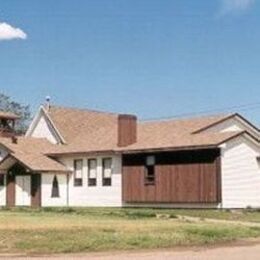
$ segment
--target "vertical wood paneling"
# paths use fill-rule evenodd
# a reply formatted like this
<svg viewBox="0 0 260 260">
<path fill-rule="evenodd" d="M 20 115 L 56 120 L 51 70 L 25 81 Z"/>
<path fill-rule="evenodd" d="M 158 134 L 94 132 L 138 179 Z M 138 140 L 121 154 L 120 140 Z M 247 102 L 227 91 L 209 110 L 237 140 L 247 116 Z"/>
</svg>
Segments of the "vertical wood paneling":
<svg viewBox="0 0 260 260">
<path fill-rule="evenodd" d="M 123 202 L 140 202 L 175 203 L 218 202 L 221 200 L 220 166 L 219 151 L 217 150 L 201 150 L 199 151 L 167 152 L 154 154 L 156 158 L 155 175 L 155 181 L 154 185 L 145 185 L 144 181 L 145 177 L 145 162 L 146 154 L 132 155 L 123 155 Z"/>
</svg>

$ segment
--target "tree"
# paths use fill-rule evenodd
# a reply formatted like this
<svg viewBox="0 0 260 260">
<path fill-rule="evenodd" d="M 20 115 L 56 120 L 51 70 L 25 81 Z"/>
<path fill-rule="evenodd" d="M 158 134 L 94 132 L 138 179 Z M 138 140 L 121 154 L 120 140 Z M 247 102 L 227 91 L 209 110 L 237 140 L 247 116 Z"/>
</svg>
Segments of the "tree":
<svg viewBox="0 0 260 260">
<path fill-rule="evenodd" d="M 21 117 L 20 118 L 17 122 L 15 131 L 16 129 L 17 134 L 24 134 L 28 128 L 29 122 L 31 119 L 30 105 L 24 105 L 17 102 L 13 101 L 10 97 L 0 93 L 0 111 L 9 112 L 11 112 Z"/>
</svg>

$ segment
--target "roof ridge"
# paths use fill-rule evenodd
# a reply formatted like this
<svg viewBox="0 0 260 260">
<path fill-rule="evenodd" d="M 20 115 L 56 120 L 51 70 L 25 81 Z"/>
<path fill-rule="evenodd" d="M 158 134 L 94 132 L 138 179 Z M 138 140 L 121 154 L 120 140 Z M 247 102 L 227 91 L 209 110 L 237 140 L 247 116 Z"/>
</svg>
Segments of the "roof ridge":
<svg viewBox="0 0 260 260">
<path fill-rule="evenodd" d="M 54 105 L 50 105 L 50 112 L 52 108 L 56 109 L 60 109 L 71 110 L 81 112 L 89 112 L 103 114 L 113 115 L 116 116 L 120 114 L 120 113 L 113 112 L 109 112 L 105 111 L 92 109 L 86 108 L 81 108 L 66 106 Z M 48 112 L 47 109 L 46 111 Z"/>
<path fill-rule="evenodd" d="M 168 118 L 156 120 L 141 120 L 138 122 L 142 124 L 151 123 L 158 123 L 179 121 L 183 121 L 196 120 L 212 118 L 212 119 L 216 118 L 216 119 L 221 117 L 224 118 L 229 117 L 237 114 L 235 113 L 223 113 L 219 114 L 214 114 L 198 116 L 190 117 L 184 117 L 177 118 L 171 117 L 173 118 Z"/>
<path fill-rule="evenodd" d="M 204 131 L 200 132 L 196 133 L 197 132 L 193 133 L 194 132 L 190 133 L 190 136 L 213 136 L 215 135 L 218 136 L 216 135 L 220 136 L 231 135 L 241 134 L 247 131 L 245 130 L 234 130 L 236 131 L 232 131 L 216 132 L 202 132 Z"/>
</svg>

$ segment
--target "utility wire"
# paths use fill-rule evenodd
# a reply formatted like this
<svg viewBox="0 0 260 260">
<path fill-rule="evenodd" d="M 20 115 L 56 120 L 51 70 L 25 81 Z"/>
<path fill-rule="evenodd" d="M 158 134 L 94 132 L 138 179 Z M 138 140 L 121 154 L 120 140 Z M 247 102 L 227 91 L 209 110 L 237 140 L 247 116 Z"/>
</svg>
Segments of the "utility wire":
<svg viewBox="0 0 260 260">
<path fill-rule="evenodd" d="M 163 120 L 178 118 L 181 118 L 193 116 L 206 115 L 214 113 L 231 113 L 235 111 L 233 110 L 237 110 L 234 112 L 249 111 L 254 110 L 260 108 L 260 102 L 257 102 L 253 103 L 245 104 L 233 106 L 223 108 L 215 109 L 201 110 L 196 112 L 192 112 L 176 114 L 171 116 L 164 117 L 150 118 L 145 118 L 141 121 L 144 121 Z"/>
</svg>

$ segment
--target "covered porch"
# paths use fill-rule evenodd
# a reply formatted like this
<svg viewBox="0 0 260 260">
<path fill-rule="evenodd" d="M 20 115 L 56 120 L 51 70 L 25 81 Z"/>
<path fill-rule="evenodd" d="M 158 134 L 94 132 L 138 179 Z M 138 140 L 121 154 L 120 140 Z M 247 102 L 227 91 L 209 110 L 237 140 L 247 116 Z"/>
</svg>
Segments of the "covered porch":
<svg viewBox="0 0 260 260">
<path fill-rule="evenodd" d="M 56 161 L 43 155 L 35 154 L 33 157 L 31 153 L 28 159 L 28 154 L 10 153 L 0 162 L 0 206 L 15 207 L 41 207 L 43 203 L 42 197 L 43 183 L 46 178 L 43 177 L 48 176 L 53 176 L 51 182 L 49 190 L 57 193 L 59 188 L 58 179 L 61 177 L 54 177 L 59 175 L 66 176 L 68 172 L 64 166 Z"/>
<path fill-rule="evenodd" d="M 0 197 L 0 205 L 10 207 L 20 206 L 24 206 L 41 207 L 41 173 L 33 171 L 11 156 L 7 156 L 1 163 L 0 168 L 2 181 L 1 186 L 0 193 L 2 193 Z"/>
<path fill-rule="evenodd" d="M 32 172 L 27 169 L 22 165 L 16 162 L 7 172 L 6 177 L 6 207 L 22 206 L 26 206 L 39 207 L 41 206 L 41 174 Z"/>
</svg>

